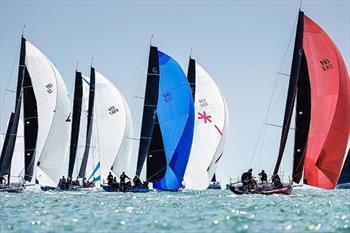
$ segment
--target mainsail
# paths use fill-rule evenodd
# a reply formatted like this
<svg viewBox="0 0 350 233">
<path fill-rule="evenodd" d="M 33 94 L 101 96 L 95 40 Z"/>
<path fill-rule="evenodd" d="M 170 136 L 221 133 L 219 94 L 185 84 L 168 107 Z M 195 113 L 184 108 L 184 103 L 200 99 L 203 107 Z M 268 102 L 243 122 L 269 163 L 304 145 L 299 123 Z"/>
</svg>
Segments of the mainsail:
<svg viewBox="0 0 350 233">
<path fill-rule="evenodd" d="M 152 139 L 152 136 L 157 115 L 156 111 L 157 107 L 159 90 L 159 76 L 160 78 L 159 70 L 159 66 L 158 51 L 157 47 L 151 46 L 149 55 L 148 64 L 146 85 L 144 102 L 142 120 L 140 138 L 136 171 L 136 175 L 140 176 L 145 160 L 149 152 L 150 147 Z M 153 174 L 149 173 L 147 180 L 152 179 Z M 159 169 L 158 167 L 157 172 L 165 170 L 166 169 Z"/>
<path fill-rule="evenodd" d="M 160 180 L 153 183 L 153 187 L 157 189 L 168 190 L 178 190 L 181 186 L 190 153 L 192 143 L 194 126 L 194 110 L 193 99 L 189 83 L 183 71 L 177 62 L 165 53 L 158 51 L 160 74 L 159 91 L 159 95 L 157 107 L 157 115 L 161 132 L 166 158 L 166 169 L 164 177 Z"/>
<path fill-rule="evenodd" d="M 93 129 L 94 121 L 94 113 L 93 115 L 94 109 L 95 89 L 95 70 L 92 66 L 90 71 L 89 92 L 89 98 L 88 105 L 87 122 L 86 137 L 85 148 L 83 158 L 81 163 L 79 172 L 78 176 L 81 178 L 85 178 L 86 176 L 87 162 L 88 164 L 90 150 L 91 146 L 91 141 Z M 92 157 L 90 155 L 90 161 Z"/>
<path fill-rule="evenodd" d="M 22 102 L 23 94 L 22 92 L 23 88 L 23 84 L 25 76 L 25 71 L 26 45 L 26 41 L 22 36 L 21 40 L 21 44 L 18 75 L 16 95 L 15 104 L 15 111 L 11 113 L 10 118 L 7 129 L 4 142 L 2 148 L 0 160 L 0 176 L 8 175 L 10 178 L 10 170 L 14 151 L 17 137 L 17 134 Z M 26 168 L 26 173 L 25 180 L 31 181 L 32 173 L 30 173 L 33 169 L 29 168 L 29 175 Z M 28 160 L 33 161 L 34 156 L 29 155 L 26 159 L 26 163 Z"/>
<path fill-rule="evenodd" d="M 227 113 L 224 99 L 219 89 L 211 77 L 194 59 L 190 58 L 188 73 L 188 78 L 192 91 L 194 94 L 195 118 L 193 141 L 189 160 L 184 177 L 186 188 L 199 190 L 207 188 L 215 172 L 217 162 L 220 160 L 223 153 L 224 139 L 223 134 L 225 130 Z"/>
<path fill-rule="evenodd" d="M 73 106 L 72 119 L 71 134 L 70 145 L 69 160 L 68 173 L 68 177 L 72 178 L 78 148 L 79 134 L 80 127 L 81 115 L 83 100 L 83 83 L 82 76 L 81 72 L 76 71 L 75 78 Z"/>
<path fill-rule="evenodd" d="M 299 182 L 302 176 L 302 170 L 304 175 L 304 183 L 321 188 L 333 189 L 337 183 L 345 155 L 350 129 L 350 86 L 347 71 L 343 59 L 335 45 L 326 33 L 300 10 L 298 21 L 290 79 L 285 113 L 282 131 L 279 154 L 273 174 L 277 174 L 283 154 L 295 100 L 297 97 L 296 116 L 296 127 L 294 149 L 293 181 Z"/>
</svg>

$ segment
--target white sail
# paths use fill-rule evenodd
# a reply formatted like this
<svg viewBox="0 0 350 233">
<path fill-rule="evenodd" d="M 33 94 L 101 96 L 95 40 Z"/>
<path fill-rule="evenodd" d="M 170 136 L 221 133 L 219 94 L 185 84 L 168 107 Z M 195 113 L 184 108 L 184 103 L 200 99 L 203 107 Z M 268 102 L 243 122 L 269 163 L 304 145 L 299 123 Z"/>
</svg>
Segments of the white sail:
<svg viewBox="0 0 350 233">
<path fill-rule="evenodd" d="M 71 109 L 67 91 L 63 80 L 56 68 L 46 56 L 37 49 L 34 45 L 27 41 L 26 44 L 26 66 L 30 76 L 37 103 L 38 117 L 38 135 L 36 147 L 36 158 L 38 158 L 38 169 L 37 178 L 41 185 L 57 185 L 61 176 L 67 173 L 66 169 L 68 162 L 68 146 L 70 135 L 71 113 Z M 46 177 L 40 172 L 45 173 Z"/>
<path fill-rule="evenodd" d="M 130 172 L 130 164 L 132 148 L 132 141 L 131 141 L 133 130 L 132 119 L 131 115 L 130 110 L 124 97 L 120 94 L 123 100 L 124 105 L 121 107 L 123 107 L 126 114 L 126 127 L 124 135 L 121 144 L 120 148 L 116 157 L 115 158 L 113 165 L 113 172 L 118 176 L 120 176 L 122 172 L 126 172 L 126 173 Z"/>
<path fill-rule="evenodd" d="M 16 177 L 24 177 L 24 132 L 23 121 L 24 120 L 20 119 L 18 124 L 18 128 L 16 141 L 13 155 L 11 165 L 11 170 L 10 172 L 11 176 Z"/>
<path fill-rule="evenodd" d="M 128 146 L 124 144 L 124 141 L 128 130 L 132 130 L 131 122 L 127 122 L 129 111 L 123 97 L 116 87 L 106 78 L 96 70 L 95 75 L 95 89 L 94 112 L 92 140 L 92 144 L 96 145 L 98 152 L 100 165 L 100 169 L 99 173 L 101 180 L 106 179 L 113 165 L 113 171 L 117 174 L 122 170 L 127 168 L 122 166 L 128 166 L 130 158 L 130 150 Z M 88 164 L 96 164 L 96 154 L 92 155 L 89 154 L 89 159 L 87 167 L 92 167 Z M 96 171 L 96 166 L 93 170 L 87 171 L 88 176 L 92 172 Z"/>
<path fill-rule="evenodd" d="M 222 94 L 223 101 L 224 99 L 225 113 L 225 119 L 223 128 L 222 132 L 222 136 L 221 139 L 214 156 L 208 168 L 208 178 L 211 180 L 215 173 L 219 162 L 222 158 L 224 152 L 224 148 L 225 142 L 227 136 L 229 125 L 229 115 L 226 101 L 223 95 Z"/>
<path fill-rule="evenodd" d="M 218 87 L 208 73 L 196 62 L 195 68 L 196 72 L 195 97 L 195 124 L 193 140 L 191 152 L 184 178 L 185 185 L 187 189 L 203 190 L 207 188 L 212 177 L 213 172 L 207 173 L 211 163 L 214 158 L 218 159 L 219 148 L 223 147 L 222 136 L 224 130 L 226 110 L 225 109 L 225 102 Z"/>
</svg>

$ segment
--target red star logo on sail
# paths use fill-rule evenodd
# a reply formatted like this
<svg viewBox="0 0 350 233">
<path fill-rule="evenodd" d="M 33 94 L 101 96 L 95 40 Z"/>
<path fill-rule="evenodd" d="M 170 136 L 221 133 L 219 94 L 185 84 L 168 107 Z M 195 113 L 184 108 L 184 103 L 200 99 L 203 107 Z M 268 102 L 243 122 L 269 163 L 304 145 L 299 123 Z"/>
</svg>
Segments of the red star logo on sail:
<svg viewBox="0 0 350 233">
<path fill-rule="evenodd" d="M 211 116 L 206 114 L 206 113 L 204 110 L 203 113 L 198 112 L 198 119 L 203 119 L 205 124 L 208 122 L 212 123 L 210 122 L 212 122 L 210 118 L 211 118 Z"/>
</svg>

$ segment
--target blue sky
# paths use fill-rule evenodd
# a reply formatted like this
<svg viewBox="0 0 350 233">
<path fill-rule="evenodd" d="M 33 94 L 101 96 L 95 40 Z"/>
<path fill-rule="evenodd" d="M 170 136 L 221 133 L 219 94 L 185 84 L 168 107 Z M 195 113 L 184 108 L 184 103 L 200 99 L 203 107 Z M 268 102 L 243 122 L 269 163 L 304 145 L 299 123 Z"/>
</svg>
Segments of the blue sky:
<svg viewBox="0 0 350 233">
<path fill-rule="evenodd" d="M 153 44 L 176 59 L 186 72 L 190 49 L 193 45 L 192 56 L 208 71 L 224 94 L 228 103 L 230 118 L 230 127 L 225 149 L 225 154 L 219 167 L 218 178 L 227 183 L 229 177 L 235 177 L 250 166 L 256 170 L 264 168 L 271 173 L 276 158 L 280 129 L 265 126 L 254 157 L 254 151 L 276 79 L 277 80 L 270 111 L 267 119 L 268 123 L 281 124 L 288 78 L 276 75 L 277 72 L 289 73 L 299 1 L 150 1 L 2 1 L 0 3 L 0 33 L 1 121 L 0 129 L 4 130 L 13 102 L 12 95 L 4 89 L 14 89 L 16 80 L 22 26 L 26 25 L 25 36 L 50 58 L 60 72 L 66 82 L 68 91 L 72 91 L 75 69 L 78 61 L 78 69 L 88 74 L 92 56 L 96 68 L 113 82 L 126 98 L 133 115 L 135 136 L 139 135 L 141 108 L 140 100 L 132 96 L 143 94 L 150 37 L 154 33 Z M 341 52 L 348 68 L 350 67 L 350 1 L 304 1 L 302 7 L 305 13 L 320 25 L 331 37 Z M 291 153 L 289 141 L 286 158 L 290 157 Z M 287 169 L 291 161 L 285 158 L 284 164 Z"/>
</svg>

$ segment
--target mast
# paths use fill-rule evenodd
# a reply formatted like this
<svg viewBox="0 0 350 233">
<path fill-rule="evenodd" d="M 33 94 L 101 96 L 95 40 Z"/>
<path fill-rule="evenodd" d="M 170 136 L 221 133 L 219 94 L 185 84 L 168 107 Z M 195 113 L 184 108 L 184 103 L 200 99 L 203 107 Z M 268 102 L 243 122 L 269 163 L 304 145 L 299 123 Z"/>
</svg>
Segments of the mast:
<svg viewBox="0 0 350 233">
<path fill-rule="evenodd" d="M 91 66 L 90 77 L 89 97 L 88 109 L 87 130 L 85 149 L 84 153 L 83 158 L 79 172 L 79 176 L 80 178 L 84 178 L 85 176 L 89 153 L 91 141 L 93 121 L 93 110 L 94 106 L 95 88 L 95 69 Z"/>
<path fill-rule="evenodd" d="M 141 172 L 145 159 L 148 154 L 152 138 L 153 131 L 157 115 L 156 109 L 157 109 L 158 98 L 160 73 L 159 72 L 159 64 L 158 51 L 157 47 L 151 46 L 150 49 L 148 66 L 146 86 L 144 104 L 142 120 L 140 140 L 136 173 L 137 176 L 140 176 Z"/>
<path fill-rule="evenodd" d="M 10 118 L 7 131 L 1 154 L 0 163 L 0 176 L 4 176 L 4 175 L 8 174 L 8 184 L 10 181 L 10 170 L 13 154 L 17 136 L 17 132 L 18 128 L 20 113 L 22 98 L 22 92 L 23 82 L 25 71 L 25 53 L 26 49 L 25 46 L 26 40 L 22 35 L 21 40 L 21 44 L 19 64 L 16 95 L 15 106 L 15 112 L 12 112 Z"/>
<path fill-rule="evenodd" d="M 283 155 L 288 135 L 290 125 L 294 106 L 295 99 L 297 91 L 297 87 L 301 62 L 302 58 L 303 51 L 302 46 L 303 36 L 304 18 L 304 14 L 301 10 L 299 13 L 297 27 L 295 40 L 291 70 L 289 84 L 285 110 L 283 124 L 278 156 L 274 170 L 273 175 L 277 175 Z"/>
<path fill-rule="evenodd" d="M 190 56 L 189 63 L 188 71 L 187 75 L 188 81 L 190 85 L 192 92 L 193 99 L 195 102 L 195 98 L 196 82 L 196 70 L 195 59 L 192 59 Z"/>
<path fill-rule="evenodd" d="M 75 84 L 74 95 L 73 106 L 72 121 L 71 136 L 70 147 L 69 160 L 68 177 L 72 177 L 76 156 L 78 143 L 79 135 L 80 121 L 81 117 L 82 103 L 83 88 L 82 83 L 82 76 L 81 72 L 76 71 L 75 78 Z"/>
</svg>

